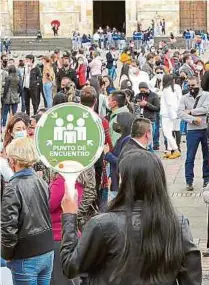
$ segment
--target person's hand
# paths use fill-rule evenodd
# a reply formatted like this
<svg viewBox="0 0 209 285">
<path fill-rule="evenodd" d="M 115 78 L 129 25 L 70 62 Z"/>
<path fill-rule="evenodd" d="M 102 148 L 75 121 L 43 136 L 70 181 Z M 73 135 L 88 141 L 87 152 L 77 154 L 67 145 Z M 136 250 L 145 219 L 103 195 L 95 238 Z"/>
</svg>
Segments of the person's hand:
<svg viewBox="0 0 209 285">
<path fill-rule="evenodd" d="M 198 117 L 193 121 L 195 125 L 200 125 L 202 121 L 203 120 L 199 117 Z"/>
<path fill-rule="evenodd" d="M 110 153 L 110 149 L 108 144 L 107 143 L 104 147 L 104 152 L 105 156 L 109 151 Z"/>
<path fill-rule="evenodd" d="M 62 200 L 61 205 L 63 213 L 76 214 L 78 210 L 78 198 L 77 191 L 75 188 L 75 194 L 73 198 L 72 195 L 70 195 L 68 186 L 66 182 L 65 183 L 65 193 Z"/>
<path fill-rule="evenodd" d="M 147 105 L 147 101 L 146 100 L 142 100 L 144 101 L 139 102 L 139 106 L 141 107 L 145 107 Z"/>
</svg>

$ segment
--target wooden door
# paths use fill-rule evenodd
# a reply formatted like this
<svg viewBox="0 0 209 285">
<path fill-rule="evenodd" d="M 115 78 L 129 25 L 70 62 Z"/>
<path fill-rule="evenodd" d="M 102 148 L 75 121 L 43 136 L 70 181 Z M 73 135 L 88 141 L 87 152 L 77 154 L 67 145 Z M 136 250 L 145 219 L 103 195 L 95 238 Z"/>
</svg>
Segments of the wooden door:
<svg viewBox="0 0 209 285">
<path fill-rule="evenodd" d="M 39 1 L 34 1 L 28 0 L 30 1 L 13 1 L 13 34 L 16 35 L 21 35 L 21 36 L 25 35 L 27 36 L 31 35 L 36 35 L 37 32 L 40 28 L 39 6 Z"/>
<path fill-rule="evenodd" d="M 202 30 L 206 31 L 207 29 L 207 1 L 205 0 L 189 0 L 191 1 L 180 0 L 180 32 L 182 32 L 187 29 L 191 28 L 194 30 Z"/>
</svg>

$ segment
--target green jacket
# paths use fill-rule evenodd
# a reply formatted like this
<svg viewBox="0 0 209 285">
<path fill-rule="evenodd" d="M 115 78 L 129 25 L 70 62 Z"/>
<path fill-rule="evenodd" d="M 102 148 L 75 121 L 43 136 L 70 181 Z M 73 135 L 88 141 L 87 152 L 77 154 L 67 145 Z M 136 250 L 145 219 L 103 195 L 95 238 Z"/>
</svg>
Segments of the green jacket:
<svg viewBox="0 0 209 285">
<path fill-rule="evenodd" d="M 115 146 L 115 145 L 117 141 L 120 137 L 121 136 L 120 134 L 115 132 L 113 129 L 113 124 L 116 120 L 118 114 L 124 112 L 129 112 L 129 108 L 128 110 L 127 106 L 123 106 L 125 107 L 122 107 L 113 112 L 110 117 L 110 123 L 109 121 L 110 129 L 110 134 L 112 141 L 113 146 Z"/>
</svg>

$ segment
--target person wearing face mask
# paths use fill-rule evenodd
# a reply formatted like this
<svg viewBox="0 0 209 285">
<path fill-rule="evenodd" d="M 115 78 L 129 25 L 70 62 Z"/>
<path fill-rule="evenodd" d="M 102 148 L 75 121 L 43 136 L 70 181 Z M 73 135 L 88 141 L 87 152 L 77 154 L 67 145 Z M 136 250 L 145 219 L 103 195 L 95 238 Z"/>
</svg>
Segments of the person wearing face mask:
<svg viewBox="0 0 209 285">
<path fill-rule="evenodd" d="M 121 152 L 118 161 L 118 165 L 121 161 L 121 160 L 125 157 L 128 152 L 132 151 L 143 150 L 147 151 L 150 141 L 152 141 L 152 124 L 150 120 L 145 118 L 136 118 L 132 124 L 131 131 L 131 137 L 124 147 Z"/>
<path fill-rule="evenodd" d="M 135 118 L 136 117 L 132 114 L 127 112 L 123 112 L 119 114 L 118 113 L 117 119 L 113 124 L 113 129 L 116 133 L 120 134 L 120 136 L 116 143 L 116 144 L 112 151 L 110 151 L 109 146 L 105 144 L 104 151 L 105 155 L 104 159 L 108 162 L 110 163 L 110 170 L 111 184 L 110 188 L 112 192 L 113 191 L 118 192 L 119 182 L 119 177 L 117 171 L 118 162 L 118 158 L 123 148 L 130 139 L 131 129 L 132 124 Z"/>
<path fill-rule="evenodd" d="M 201 82 L 201 86 L 204 91 L 209 91 L 209 61 L 206 65 L 205 63 L 205 67 L 206 71 L 203 77 Z"/>
<path fill-rule="evenodd" d="M 28 133 L 27 133 L 29 122 L 29 116 L 25 114 L 25 118 L 17 113 L 16 114 L 16 115 L 11 118 L 8 122 L 5 133 L 3 144 L 4 150 L 10 144 L 13 139 L 24 137 L 27 137 Z"/>
<path fill-rule="evenodd" d="M 152 122 L 152 133 L 155 134 L 155 131 L 157 114 L 160 110 L 160 101 L 158 95 L 150 90 L 147 84 L 148 83 L 143 82 L 139 84 L 139 91 L 140 93 L 136 95 L 135 99 L 139 108 L 137 111 L 137 115 L 148 119 Z M 153 141 L 150 145 L 150 150 L 153 150 Z M 138 114 L 138 111 L 139 112 L 141 113 Z"/>
<path fill-rule="evenodd" d="M 131 65 L 129 67 L 129 78 L 132 83 L 132 88 L 136 96 L 137 93 L 138 95 L 139 85 L 142 82 L 146 82 L 148 85 L 150 82 L 148 73 L 139 69 L 139 64 L 138 60 L 132 60 Z"/>
<path fill-rule="evenodd" d="M 193 191 L 194 189 L 193 183 L 194 177 L 194 166 L 195 158 L 199 144 L 201 143 L 202 148 L 203 160 L 203 187 L 206 187 L 209 182 L 209 168 L 208 164 L 209 154 L 207 140 L 207 127 L 206 116 L 209 110 L 209 92 L 201 91 L 199 82 L 197 77 L 193 77 L 189 79 L 189 86 L 190 90 L 189 93 L 183 96 L 180 102 L 180 105 L 178 109 L 178 117 L 187 122 L 187 153 L 185 165 L 185 178 L 187 186 L 187 191 Z"/>
<path fill-rule="evenodd" d="M 76 73 L 78 77 L 78 81 L 79 89 L 81 89 L 86 83 L 86 73 L 87 69 L 85 64 L 84 61 L 83 57 L 79 57 L 78 60 L 78 65 L 76 71 Z"/>
<path fill-rule="evenodd" d="M 71 67 L 70 61 L 69 54 L 65 54 L 63 57 L 63 67 L 59 69 L 59 70 L 56 75 L 57 90 L 58 92 L 61 91 L 61 82 L 64 77 L 67 77 L 72 80 L 75 84 L 77 87 L 78 83 L 77 78 L 76 71 L 72 68 Z"/>
<path fill-rule="evenodd" d="M 154 76 L 154 55 L 153 53 L 149 53 L 146 58 L 146 62 L 145 63 L 142 67 L 142 71 L 146 72 L 147 73 L 148 73 L 150 81 Z"/>
<path fill-rule="evenodd" d="M 205 72 L 204 67 L 204 62 L 201 60 L 197 60 L 196 65 L 196 73 L 199 81 L 201 82 L 201 81 L 203 77 Z"/>
<path fill-rule="evenodd" d="M 29 116 L 30 114 L 30 99 L 32 102 L 34 114 L 36 114 L 40 103 L 40 95 L 42 78 L 40 70 L 35 64 L 34 62 L 35 60 L 33 55 L 27 55 L 25 59 L 26 64 L 25 65 L 23 77 L 23 94 L 25 102 L 26 112 Z"/>
<path fill-rule="evenodd" d="M 1 67 L 3 70 L 7 70 L 8 66 L 8 60 L 7 55 L 3 54 L 1 56 Z"/>
</svg>

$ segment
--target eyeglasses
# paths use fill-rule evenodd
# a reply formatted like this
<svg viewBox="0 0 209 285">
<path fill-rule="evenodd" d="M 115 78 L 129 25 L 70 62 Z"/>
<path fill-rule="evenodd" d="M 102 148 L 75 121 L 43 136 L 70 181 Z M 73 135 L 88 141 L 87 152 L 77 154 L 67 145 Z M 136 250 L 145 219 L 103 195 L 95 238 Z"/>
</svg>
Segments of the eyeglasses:
<svg viewBox="0 0 209 285">
<path fill-rule="evenodd" d="M 156 72 L 156 74 L 163 74 L 163 72 Z"/>
</svg>

